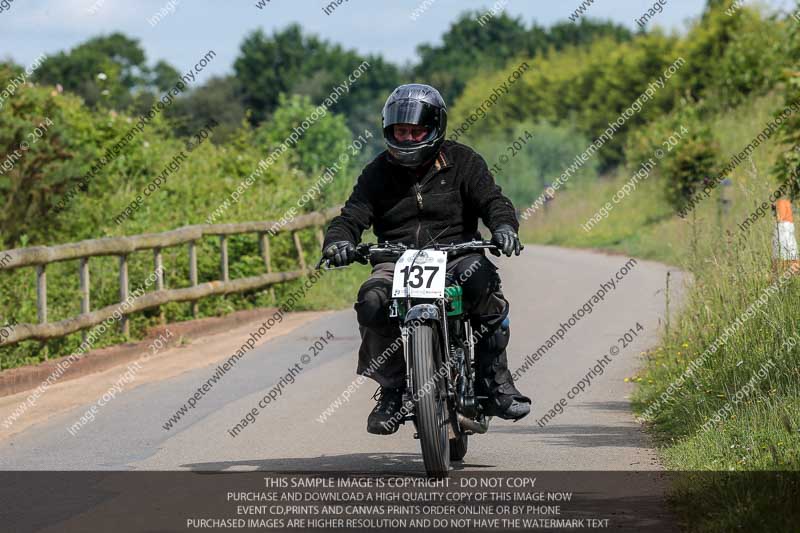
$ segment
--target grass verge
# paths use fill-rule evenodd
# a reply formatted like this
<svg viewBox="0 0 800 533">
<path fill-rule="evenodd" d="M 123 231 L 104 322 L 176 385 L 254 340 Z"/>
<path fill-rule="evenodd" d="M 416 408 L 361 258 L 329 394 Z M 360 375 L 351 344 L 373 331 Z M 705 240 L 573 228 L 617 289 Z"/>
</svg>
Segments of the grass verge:
<svg viewBox="0 0 800 533">
<path fill-rule="evenodd" d="M 548 209 L 532 217 L 521 232 L 527 242 L 606 249 L 674 264 L 692 273 L 694 281 L 682 311 L 673 323 L 667 323 L 659 346 L 645 356 L 640 373 L 629 378 L 639 383 L 633 406 L 657 441 L 665 467 L 678 471 L 733 471 L 729 476 L 691 476 L 676 485 L 671 497 L 690 531 L 796 531 L 798 510 L 787 514 L 786 501 L 800 501 L 800 320 L 800 276 L 781 279 L 771 266 L 771 239 L 775 224 L 770 211 L 744 231 L 739 225 L 777 186 L 766 176 L 779 148 L 772 143 L 759 147 L 750 160 L 731 173 L 732 186 L 721 187 L 683 220 L 673 214 L 662 194 L 663 185 L 655 175 L 616 205 L 590 232 L 581 227 L 628 180 L 629 171 L 560 194 Z M 712 121 L 723 154 L 737 153 L 751 140 L 780 101 L 772 95 L 754 100 Z"/>
</svg>

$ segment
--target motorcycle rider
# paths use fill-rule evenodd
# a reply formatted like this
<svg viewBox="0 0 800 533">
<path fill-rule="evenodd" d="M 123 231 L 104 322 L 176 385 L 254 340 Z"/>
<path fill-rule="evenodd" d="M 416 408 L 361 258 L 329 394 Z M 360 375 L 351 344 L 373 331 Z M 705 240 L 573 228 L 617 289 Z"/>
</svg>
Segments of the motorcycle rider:
<svg viewBox="0 0 800 533">
<path fill-rule="evenodd" d="M 513 205 L 496 184 L 483 158 L 466 145 L 446 139 L 447 115 L 445 102 L 436 88 L 423 84 L 407 84 L 396 88 L 388 98 L 382 111 L 383 135 L 387 148 L 363 169 L 351 194 L 338 216 L 330 222 L 323 245 L 323 256 L 336 266 L 343 266 L 352 262 L 363 231 L 372 226 L 379 242 L 401 243 L 417 248 L 436 243 L 459 243 L 481 238 L 477 229 L 479 216 L 492 234 L 492 240 L 506 256 L 520 253 L 519 225 Z M 464 308 L 469 314 L 479 338 L 476 344 L 476 395 L 487 397 L 482 403 L 485 414 L 518 421 L 529 413 L 531 400 L 517 391 L 508 367 L 506 348 L 509 340 L 508 303 L 501 290 L 497 267 L 482 253 L 469 251 L 463 255 L 448 255 L 447 273 L 462 287 Z M 398 342 L 400 329 L 388 319 L 395 257 L 373 254 L 370 259 L 373 266 L 372 274 L 360 288 L 355 308 L 362 338 L 357 373 L 373 378 L 380 386 L 374 397 L 378 403 L 368 417 L 367 431 L 374 434 L 395 433 L 405 385 L 405 362 Z"/>
</svg>

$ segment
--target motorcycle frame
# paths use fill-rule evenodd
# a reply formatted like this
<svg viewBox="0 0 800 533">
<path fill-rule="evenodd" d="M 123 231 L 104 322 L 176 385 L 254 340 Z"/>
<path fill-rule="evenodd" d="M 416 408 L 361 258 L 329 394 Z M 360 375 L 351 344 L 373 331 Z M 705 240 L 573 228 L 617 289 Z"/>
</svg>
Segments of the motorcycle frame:
<svg viewBox="0 0 800 533">
<path fill-rule="evenodd" d="M 466 373 L 464 377 L 471 384 L 467 392 L 473 392 L 474 388 L 472 366 L 474 362 L 474 341 L 470 320 L 462 313 L 452 317 L 447 314 L 446 298 L 425 299 L 404 297 L 393 299 L 390 308 L 390 317 L 400 319 L 401 342 L 406 366 L 406 391 L 412 391 L 412 383 L 413 367 L 408 348 L 411 328 L 426 322 L 436 322 L 441 332 L 441 344 L 442 364 L 452 368 L 454 362 L 452 356 L 449 320 L 462 321 L 464 325 L 465 364 L 464 369 Z M 450 418 L 453 429 L 456 434 L 463 432 L 456 420 L 455 414 L 459 412 L 458 393 L 450 371 L 444 375 L 447 394 L 448 409 L 452 411 Z M 400 312 L 400 303 L 404 304 L 405 313 Z M 416 418 L 412 411 L 411 419 L 416 425 Z M 431 308 L 436 310 L 435 314 L 430 312 Z M 425 318 L 419 319 L 420 314 Z M 460 338 L 458 344 L 462 344 Z"/>
</svg>

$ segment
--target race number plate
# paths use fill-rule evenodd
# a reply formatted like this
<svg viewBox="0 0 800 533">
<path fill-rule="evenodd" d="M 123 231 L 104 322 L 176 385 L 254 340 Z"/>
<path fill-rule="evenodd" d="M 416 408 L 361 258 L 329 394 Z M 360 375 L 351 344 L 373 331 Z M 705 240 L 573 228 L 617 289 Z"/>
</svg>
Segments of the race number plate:
<svg viewBox="0 0 800 533">
<path fill-rule="evenodd" d="M 433 298 L 444 298 L 447 257 L 447 253 L 442 251 L 424 250 L 406 250 L 397 262 L 395 267 L 393 280 L 392 297 Z"/>
</svg>

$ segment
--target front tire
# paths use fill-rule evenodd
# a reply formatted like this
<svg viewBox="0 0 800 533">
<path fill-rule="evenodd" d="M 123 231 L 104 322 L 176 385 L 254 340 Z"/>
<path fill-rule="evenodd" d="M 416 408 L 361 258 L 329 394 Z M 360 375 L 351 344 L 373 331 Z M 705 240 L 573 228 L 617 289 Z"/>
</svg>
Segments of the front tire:
<svg viewBox="0 0 800 533">
<path fill-rule="evenodd" d="M 411 380 L 418 434 L 419 434 L 425 468 L 429 477 L 447 477 L 449 473 L 450 453 L 448 430 L 449 420 L 447 402 L 446 381 L 444 375 L 437 375 L 437 370 L 442 368 L 438 339 L 431 324 L 421 324 L 412 329 L 410 342 L 412 367 L 412 376 Z"/>
</svg>

